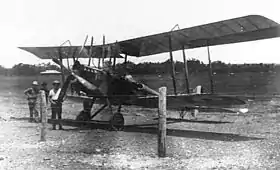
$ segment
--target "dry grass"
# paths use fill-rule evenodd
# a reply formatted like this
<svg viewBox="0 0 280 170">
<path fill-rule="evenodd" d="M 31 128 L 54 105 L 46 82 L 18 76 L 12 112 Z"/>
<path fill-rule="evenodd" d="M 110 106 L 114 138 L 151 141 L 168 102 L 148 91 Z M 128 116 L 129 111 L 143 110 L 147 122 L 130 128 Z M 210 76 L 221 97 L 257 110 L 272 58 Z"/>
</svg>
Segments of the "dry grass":
<svg viewBox="0 0 280 170">
<path fill-rule="evenodd" d="M 0 85 L 1 95 L 0 99 L 1 103 L 0 116 L 8 121 L 1 120 L 0 133 L 0 167 L 4 169 L 100 169 L 221 169 L 275 169 L 280 168 L 280 144 L 279 131 L 280 127 L 279 100 L 275 99 L 267 101 L 253 101 L 248 104 L 251 112 L 243 116 L 222 116 L 216 113 L 212 115 L 206 115 L 200 114 L 198 118 L 200 120 L 227 121 L 232 123 L 215 124 L 199 123 L 193 122 L 172 124 L 168 124 L 167 151 L 168 157 L 161 159 L 157 158 L 157 136 L 155 132 L 148 129 L 141 131 L 119 132 L 112 132 L 101 130 L 88 130 L 76 129 L 72 127 L 65 127 L 66 131 L 52 131 L 48 128 L 47 135 L 47 142 L 43 143 L 39 143 L 39 128 L 37 124 L 28 123 L 25 121 L 16 121 L 8 118 L 12 116 L 17 117 L 27 117 L 28 111 L 22 92 L 23 89 L 27 87 L 33 78 L 29 78 L 3 77 Z M 125 107 L 124 111 L 126 118 L 136 122 L 149 122 L 155 114 L 152 110 L 129 107 Z M 81 104 L 66 102 L 64 106 L 64 111 L 63 116 L 69 118 L 73 118 L 81 108 Z M 128 116 L 133 113 L 137 113 L 146 116 Z M 174 111 L 168 115 L 176 116 Z"/>
</svg>

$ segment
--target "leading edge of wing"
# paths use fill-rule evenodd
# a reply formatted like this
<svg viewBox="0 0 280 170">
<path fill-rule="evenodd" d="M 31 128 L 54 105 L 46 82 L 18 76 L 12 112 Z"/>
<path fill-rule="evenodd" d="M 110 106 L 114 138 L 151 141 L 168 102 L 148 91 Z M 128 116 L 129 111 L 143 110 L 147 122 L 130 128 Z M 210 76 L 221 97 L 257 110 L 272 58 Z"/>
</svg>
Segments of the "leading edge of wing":
<svg viewBox="0 0 280 170">
<path fill-rule="evenodd" d="M 84 48 L 81 46 L 59 46 L 39 47 L 17 47 L 20 49 L 28 52 L 33 54 L 39 58 L 44 59 L 46 59 L 59 58 L 61 55 L 63 59 L 75 57 L 84 58 L 89 58 L 90 56 L 93 58 L 101 58 L 103 57 L 102 53 L 103 49 L 102 45 L 98 45 L 94 46 L 85 46 Z M 105 58 L 108 58 L 112 51 L 108 48 L 113 46 L 111 45 L 113 44 L 106 44 L 106 46 L 104 46 Z M 116 55 L 116 58 L 124 58 L 120 55 Z"/>
<path fill-rule="evenodd" d="M 250 15 L 246 16 L 220 21 L 202 25 L 186 28 L 170 32 L 171 31 L 158 34 L 150 35 L 127 40 L 121 41 L 119 43 L 122 53 L 126 54 L 130 56 L 140 57 L 162 53 L 169 52 L 169 41 L 168 37 L 171 36 L 172 46 L 172 51 L 182 50 L 183 45 L 185 49 L 189 49 L 208 46 L 227 44 L 234 43 L 250 41 L 272 38 L 280 36 L 280 28 L 278 23 L 263 16 L 257 15 Z"/>
<path fill-rule="evenodd" d="M 28 52 L 32 54 L 33 54 L 39 58 L 44 59 L 60 58 L 59 57 L 61 54 L 62 58 L 67 58 L 66 55 L 67 53 L 69 58 L 71 57 L 76 53 L 78 54 L 81 49 L 81 46 L 51 46 L 47 47 L 17 47 L 20 49 Z M 87 58 L 86 54 L 85 56 L 85 52 L 84 49 L 81 53 L 80 58 Z"/>
<path fill-rule="evenodd" d="M 103 48 L 107 49 L 111 48 L 112 50 L 118 43 L 118 47 L 120 54 L 125 54 L 131 56 L 140 57 L 157 54 L 168 52 L 170 50 L 168 37 L 171 37 L 171 41 L 172 51 L 182 50 L 182 48 L 189 49 L 201 47 L 218 45 L 242 42 L 258 40 L 279 37 L 280 35 L 280 28 L 278 23 L 263 16 L 257 15 L 250 15 L 241 17 L 225 20 L 197 26 L 182 29 L 170 32 L 166 32 L 122 41 L 115 43 L 110 43 L 105 45 L 85 46 L 79 56 L 81 58 L 88 58 L 90 49 L 92 52 L 93 58 L 99 58 L 103 56 L 102 54 Z M 50 59 L 53 57 L 58 57 L 61 53 L 63 58 L 67 58 L 66 56 L 70 57 L 81 50 L 82 46 L 55 46 L 51 47 L 17 47 L 33 54 L 42 59 Z M 123 58 L 120 55 L 116 58 Z"/>
</svg>

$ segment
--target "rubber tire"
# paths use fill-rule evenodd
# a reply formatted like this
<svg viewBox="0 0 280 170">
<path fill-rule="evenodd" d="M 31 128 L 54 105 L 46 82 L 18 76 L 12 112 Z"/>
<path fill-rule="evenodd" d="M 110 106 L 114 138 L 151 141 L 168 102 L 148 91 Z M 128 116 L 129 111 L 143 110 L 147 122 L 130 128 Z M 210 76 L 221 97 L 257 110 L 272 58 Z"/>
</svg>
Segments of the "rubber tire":
<svg viewBox="0 0 280 170">
<path fill-rule="evenodd" d="M 114 131 L 120 131 L 124 130 L 124 118 L 122 114 L 120 113 L 116 113 L 111 117 L 110 121 L 111 129 Z"/>
<path fill-rule="evenodd" d="M 83 110 L 78 114 L 80 115 L 76 116 L 76 120 L 79 121 L 90 121 L 91 119 L 91 117 L 90 112 L 87 112 Z"/>
</svg>

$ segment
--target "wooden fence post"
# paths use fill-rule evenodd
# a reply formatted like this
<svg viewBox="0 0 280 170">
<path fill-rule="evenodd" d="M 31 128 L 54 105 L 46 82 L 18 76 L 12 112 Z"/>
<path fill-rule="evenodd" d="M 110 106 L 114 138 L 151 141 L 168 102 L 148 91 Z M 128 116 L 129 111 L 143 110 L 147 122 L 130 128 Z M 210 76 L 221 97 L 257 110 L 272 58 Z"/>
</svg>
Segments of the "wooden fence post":
<svg viewBox="0 0 280 170">
<path fill-rule="evenodd" d="M 40 100 L 39 98 L 40 104 L 40 112 L 41 122 L 40 131 L 41 129 L 40 137 L 40 141 L 46 141 L 46 132 L 47 116 L 47 106 L 46 102 L 45 91 L 41 90 L 40 91 L 39 96 Z"/>
<path fill-rule="evenodd" d="M 159 119 L 158 129 L 158 156 L 161 157 L 165 157 L 166 155 L 166 93 L 167 89 L 166 87 L 162 87 L 160 88 L 159 89 L 159 111 L 158 115 Z"/>
</svg>

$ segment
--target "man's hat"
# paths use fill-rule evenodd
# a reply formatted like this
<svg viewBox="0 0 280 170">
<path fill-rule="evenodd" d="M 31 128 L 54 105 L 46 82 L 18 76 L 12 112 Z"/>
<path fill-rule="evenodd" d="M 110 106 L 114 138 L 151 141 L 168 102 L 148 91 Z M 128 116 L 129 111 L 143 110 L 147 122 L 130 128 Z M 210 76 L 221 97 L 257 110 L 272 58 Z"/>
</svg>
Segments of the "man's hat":
<svg viewBox="0 0 280 170">
<path fill-rule="evenodd" d="M 43 86 L 48 84 L 45 82 L 44 82 L 40 85 L 44 85 Z"/>
<path fill-rule="evenodd" d="M 39 86 L 37 85 L 39 85 L 37 81 L 33 81 L 32 84 L 33 85 Z"/>
<path fill-rule="evenodd" d="M 57 80 L 53 81 L 53 84 L 59 84 L 61 83 Z"/>
</svg>

